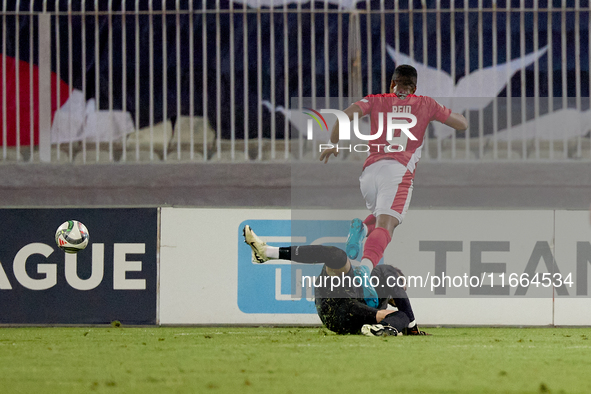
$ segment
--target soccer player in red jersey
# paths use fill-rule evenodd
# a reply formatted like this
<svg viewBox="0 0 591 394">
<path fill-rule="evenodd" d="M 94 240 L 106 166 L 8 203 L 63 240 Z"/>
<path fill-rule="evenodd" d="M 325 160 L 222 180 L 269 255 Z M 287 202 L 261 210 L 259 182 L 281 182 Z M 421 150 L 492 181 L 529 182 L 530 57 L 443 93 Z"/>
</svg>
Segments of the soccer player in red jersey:
<svg viewBox="0 0 591 394">
<path fill-rule="evenodd" d="M 430 97 L 414 95 L 417 85 L 417 70 L 409 65 L 399 65 L 392 76 L 389 94 L 369 95 L 353 104 L 344 111 L 350 120 L 368 115 L 371 117 L 371 135 L 382 134 L 377 138 L 369 142 L 369 155 L 365 161 L 360 179 L 360 188 L 371 214 L 362 222 L 359 218 L 352 221 L 347 242 L 346 251 L 349 258 L 356 259 L 360 251 L 362 242 L 366 238 L 362 258 L 362 264 L 372 263 L 375 268 L 392 238 L 394 229 L 402 222 L 410 203 L 416 166 L 421 156 L 427 125 L 434 120 L 441 122 L 457 130 L 465 130 L 468 126 L 467 120 L 463 115 L 453 112 Z M 339 124 L 338 119 L 331 132 L 331 148 L 323 150 L 319 159 L 326 163 L 332 154 L 338 156 Z"/>
</svg>

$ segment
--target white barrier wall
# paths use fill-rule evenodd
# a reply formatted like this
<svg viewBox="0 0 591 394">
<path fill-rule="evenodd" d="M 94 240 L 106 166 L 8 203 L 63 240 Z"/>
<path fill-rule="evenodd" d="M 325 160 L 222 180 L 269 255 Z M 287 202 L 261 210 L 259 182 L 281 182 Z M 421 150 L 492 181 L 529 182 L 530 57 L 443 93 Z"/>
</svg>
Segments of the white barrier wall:
<svg viewBox="0 0 591 394">
<path fill-rule="evenodd" d="M 555 252 L 556 260 L 562 269 L 571 271 L 576 273 L 577 286 L 576 290 L 577 298 L 555 298 L 554 325 L 591 325 L 591 296 L 591 291 L 589 278 L 591 270 L 591 231 L 589 213 L 584 211 L 556 211 L 555 217 L 556 225 L 556 245 Z"/>
<path fill-rule="evenodd" d="M 300 314 L 286 313 L 246 313 L 240 310 L 238 303 L 239 274 L 238 269 L 238 248 L 242 246 L 249 248 L 242 240 L 240 224 L 246 220 L 276 220 L 290 221 L 292 212 L 288 210 L 204 209 L 161 208 L 160 298 L 159 307 L 161 324 L 321 324 L 315 313 Z M 273 286 L 273 283 L 254 283 L 258 286 Z"/>
<path fill-rule="evenodd" d="M 408 279 L 413 275 L 416 282 L 408 290 L 419 323 L 433 325 L 591 325 L 591 315 L 585 312 L 591 304 L 587 295 L 591 262 L 591 230 L 588 211 L 552 211 L 414 210 L 409 212 L 403 224 L 397 229 L 384 257 L 384 262 L 400 267 Z M 161 208 L 159 323 L 165 324 L 321 324 L 314 307 L 312 289 L 301 287 L 302 276 L 318 275 L 321 267 L 317 265 L 293 265 L 283 261 L 255 264 L 251 263 L 250 248 L 242 241 L 243 224 L 250 224 L 260 236 L 272 245 L 305 244 L 323 244 L 344 247 L 350 220 L 355 217 L 365 218 L 367 211 L 301 211 L 262 209 L 205 209 Z M 436 286 L 443 276 L 446 286 Z"/>
</svg>

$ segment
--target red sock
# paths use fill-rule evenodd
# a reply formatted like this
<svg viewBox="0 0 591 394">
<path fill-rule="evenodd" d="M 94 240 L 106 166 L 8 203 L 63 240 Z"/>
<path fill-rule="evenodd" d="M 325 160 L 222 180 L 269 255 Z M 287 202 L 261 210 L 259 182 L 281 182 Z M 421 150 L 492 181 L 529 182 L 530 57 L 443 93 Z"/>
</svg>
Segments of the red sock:
<svg viewBox="0 0 591 394">
<path fill-rule="evenodd" d="M 367 236 L 375 229 L 376 217 L 372 214 L 371 214 L 362 222 L 365 224 L 367 228 L 367 232 L 366 236 Z"/>
<path fill-rule="evenodd" d="M 385 250 L 391 240 L 391 237 L 388 231 L 384 228 L 378 227 L 367 237 L 364 247 L 364 251 L 362 259 L 365 258 L 369 259 L 372 263 L 374 267 L 378 265 L 379 262 L 383 256 Z"/>
</svg>

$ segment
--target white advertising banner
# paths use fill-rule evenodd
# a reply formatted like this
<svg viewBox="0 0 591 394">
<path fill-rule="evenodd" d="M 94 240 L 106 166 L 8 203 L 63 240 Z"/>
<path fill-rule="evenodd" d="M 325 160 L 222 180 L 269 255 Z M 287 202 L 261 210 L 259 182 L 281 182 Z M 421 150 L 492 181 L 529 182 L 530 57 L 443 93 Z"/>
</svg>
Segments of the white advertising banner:
<svg viewBox="0 0 591 394">
<path fill-rule="evenodd" d="M 555 300 L 554 325 L 591 325 L 591 296 L 591 290 L 589 286 L 591 274 L 591 230 L 589 212 L 583 211 L 556 211 L 555 215 L 556 239 L 555 256 L 557 265 L 562 272 L 572 272 L 575 284 L 569 290 L 568 296 L 557 296 Z"/>
<path fill-rule="evenodd" d="M 545 272 L 544 252 L 551 253 L 553 234 L 553 211 L 492 211 L 449 210 L 441 211 L 415 210 L 408 212 L 402 225 L 397 228 L 384 256 L 384 262 L 400 267 L 409 280 L 413 276 L 423 279 L 409 284 L 408 292 L 418 321 L 430 325 L 548 325 L 552 323 L 552 287 L 520 287 L 518 278 L 524 273 Z"/>
<path fill-rule="evenodd" d="M 256 266 L 250 262 L 250 247 L 243 242 L 241 223 L 251 220 L 266 220 L 270 222 L 290 222 L 291 210 L 255 209 L 203 209 L 161 208 L 160 286 L 159 315 L 161 324 L 321 324 L 313 308 L 307 313 L 265 313 L 264 304 L 274 300 L 253 300 L 262 304 L 261 313 L 244 312 L 239 306 L 238 297 L 239 290 L 245 286 L 266 287 L 274 288 L 274 282 L 268 283 L 256 280 Z M 239 261 L 239 249 L 248 251 L 248 261 Z M 238 269 L 241 263 L 255 274 Z M 285 277 L 290 273 L 289 265 L 285 265 Z M 288 244 L 291 240 L 287 237 L 279 240 Z M 287 305 L 298 301 L 281 300 Z M 253 283 L 244 283 L 252 279 Z"/>
<path fill-rule="evenodd" d="M 408 292 L 418 323 L 429 325 L 520 325 L 591 324 L 583 318 L 571 320 L 553 313 L 554 299 L 564 300 L 566 306 L 589 301 L 584 297 L 573 298 L 577 291 L 577 253 L 585 255 L 584 239 L 566 242 L 557 235 L 555 248 L 555 212 L 550 210 L 531 211 L 413 210 L 408 213 L 403 224 L 397 228 L 382 262 L 399 267 L 406 274 Z M 297 211 L 274 209 L 210 209 L 162 208 L 161 217 L 159 322 L 164 325 L 183 324 L 303 324 L 320 324 L 313 300 L 314 289 L 304 279 L 320 274 L 320 265 L 291 264 L 286 261 L 274 260 L 264 264 L 252 264 L 250 247 L 243 242 L 242 229 L 248 223 L 262 239 L 275 246 L 322 244 L 344 248 L 350 221 L 354 217 L 366 218 L 367 211 Z M 558 233 L 560 213 L 577 215 L 582 230 L 582 216 L 586 217 L 587 240 L 591 240 L 587 212 L 556 212 L 556 229 Z M 559 258 L 561 241 L 565 243 L 565 258 Z M 570 218 L 564 216 L 564 226 L 568 227 Z"/>
</svg>

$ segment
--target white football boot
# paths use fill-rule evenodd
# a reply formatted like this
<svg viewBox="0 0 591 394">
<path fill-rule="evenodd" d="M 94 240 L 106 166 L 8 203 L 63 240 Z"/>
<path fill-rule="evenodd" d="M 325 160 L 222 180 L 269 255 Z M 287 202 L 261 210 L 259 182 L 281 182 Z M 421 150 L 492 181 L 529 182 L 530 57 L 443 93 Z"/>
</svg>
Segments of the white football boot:
<svg viewBox="0 0 591 394">
<path fill-rule="evenodd" d="M 243 230 L 243 233 L 245 241 L 252 249 L 252 261 L 255 263 L 263 263 L 269 260 L 266 253 L 267 249 L 267 244 L 260 239 L 248 225 L 246 225 Z"/>
<path fill-rule="evenodd" d="M 362 326 L 361 333 L 366 336 L 371 336 L 375 337 L 382 336 L 402 336 L 403 334 L 393 327 L 389 325 L 385 324 L 384 325 L 380 324 L 366 324 Z"/>
</svg>

